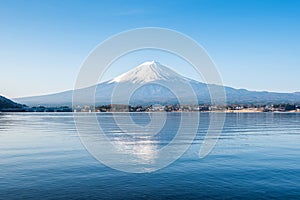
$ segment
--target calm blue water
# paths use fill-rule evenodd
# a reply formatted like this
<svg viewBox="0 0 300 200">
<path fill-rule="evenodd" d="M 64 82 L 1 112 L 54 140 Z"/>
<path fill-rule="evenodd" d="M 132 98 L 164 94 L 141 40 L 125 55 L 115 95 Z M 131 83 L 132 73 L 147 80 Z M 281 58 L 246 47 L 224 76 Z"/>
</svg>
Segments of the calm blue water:
<svg viewBox="0 0 300 200">
<path fill-rule="evenodd" d="M 300 199 L 300 114 L 294 113 L 233 113 L 227 114 L 225 127 L 217 144 L 209 156 L 203 159 L 198 159 L 198 154 L 208 122 L 208 113 L 201 114 L 200 128 L 194 142 L 185 154 L 178 160 L 169 166 L 153 173 L 135 174 L 121 172 L 107 167 L 100 163 L 89 154 L 82 145 L 75 129 L 72 113 L 67 114 L 27 113 L 12 114 L 0 113 L 0 199 L 117 199 L 197 199 L 201 198 L 218 199 L 240 198 L 249 199 L 289 199 Z M 174 136 L 174 131 L 178 125 L 178 113 L 170 113 L 168 126 L 160 136 L 155 138 L 146 145 L 157 144 L 162 146 Z M 113 134 L 117 129 L 111 122 L 113 114 L 99 114 L 97 119 Z M 132 114 L 133 119 L 139 123 L 146 123 L 149 118 L 147 114 Z M 115 137 L 111 133 L 110 137 Z"/>
</svg>

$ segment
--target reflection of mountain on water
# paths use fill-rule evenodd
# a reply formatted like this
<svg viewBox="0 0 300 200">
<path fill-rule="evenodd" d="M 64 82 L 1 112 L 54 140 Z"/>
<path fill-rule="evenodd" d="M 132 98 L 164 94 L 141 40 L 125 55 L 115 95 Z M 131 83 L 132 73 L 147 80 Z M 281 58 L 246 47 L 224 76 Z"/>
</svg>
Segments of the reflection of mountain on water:
<svg viewBox="0 0 300 200">
<path fill-rule="evenodd" d="M 113 141 L 112 142 L 117 149 L 118 149 L 119 153 L 122 153 L 134 155 L 137 159 L 135 161 L 139 164 L 150 164 L 154 162 L 157 157 L 158 153 L 157 152 L 158 148 L 158 144 L 157 144 L 151 140 L 144 138 L 146 139 L 142 139 L 133 141 L 128 141 L 120 139 L 119 140 L 117 139 Z"/>
<path fill-rule="evenodd" d="M 171 113 L 163 112 L 161 113 L 74 113 L 74 118 L 77 130 L 80 137 L 81 141 L 90 154 L 106 166 L 122 171 L 135 173 L 150 172 L 167 166 L 179 158 L 189 148 L 197 134 L 198 122 L 198 112 L 194 113 Z"/>
<path fill-rule="evenodd" d="M 98 118 L 99 123 L 103 131 L 113 145 L 115 146 L 119 153 L 129 154 L 133 155 L 133 157 L 138 164 L 148 164 L 155 163 L 156 159 L 158 156 L 158 151 L 172 141 L 176 133 L 177 128 L 180 121 L 180 114 L 179 116 L 171 119 L 166 116 L 170 113 L 106 113 L 106 115 L 111 117 L 104 117 L 102 116 Z"/>
</svg>

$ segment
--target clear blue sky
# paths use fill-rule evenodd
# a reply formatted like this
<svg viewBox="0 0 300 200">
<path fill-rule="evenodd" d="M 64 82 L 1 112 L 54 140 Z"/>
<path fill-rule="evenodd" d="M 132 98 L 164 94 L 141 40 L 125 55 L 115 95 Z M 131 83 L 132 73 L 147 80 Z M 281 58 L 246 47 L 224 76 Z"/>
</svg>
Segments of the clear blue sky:
<svg viewBox="0 0 300 200">
<path fill-rule="evenodd" d="M 300 1 L 252 0 L 235 0 L 161 1 L 93 1 L 59 0 L 17 1 L 0 0 L 0 66 L 1 70 L 0 87 L 0 94 L 10 97 L 26 96 L 50 93 L 72 89 L 81 64 L 91 50 L 98 44 L 108 37 L 124 30 L 142 27 L 161 27 L 173 29 L 186 34 L 193 38 L 206 49 L 215 62 L 222 76 L 225 85 L 253 90 L 261 90 L 289 92 L 300 91 Z M 123 72 L 125 68 L 119 71 L 114 69 L 106 77 L 111 77 Z M 180 72 L 185 70 L 179 67 L 175 70 Z"/>
</svg>

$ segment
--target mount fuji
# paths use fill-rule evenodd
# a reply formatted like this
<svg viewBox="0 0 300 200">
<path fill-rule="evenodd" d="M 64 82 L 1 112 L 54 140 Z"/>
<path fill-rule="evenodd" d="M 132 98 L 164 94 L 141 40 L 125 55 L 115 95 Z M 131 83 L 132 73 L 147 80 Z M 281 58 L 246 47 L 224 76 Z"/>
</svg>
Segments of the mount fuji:
<svg viewBox="0 0 300 200">
<path fill-rule="evenodd" d="M 181 82 L 183 81 L 187 81 L 190 79 L 185 78 L 169 68 L 166 67 L 158 62 L 154 61 L 150 61 L 152 62 L 145 62 L 137 67 L 107 82 L 110 83 L 120 83 L 129 82 L 135 84 L 148 83 L 158 81 L 177 81 Z"/>
<path fill-rule="evenodd" d="M 218 88 L 222 86 L 210 85 L 190 79 L 179 74 L 173 70 L 155 61 L 148 62 L 145 62 L 129 71 L 112 79 L 87 88 L 79 89 L 83 96 L 87 90 L 96 88 L 95 97 L 96 105 L 103 105 L 111 103 L 111 97 L 114 89 L 119 85 L 126 89 L 127 88 L 134 87 L 139 88 L 132 95 L 130 101 L 130 105 L 171 104 L 178 103 L 176 96 L 168 89 L 161 85 L 171 85 L 180 91 L 180 95 L 187 103 L 190 98 L 191 92 L 186 91 L 183 89 L 183 85 L 189 84 L 198 98 L 198 103 L 210 103 L 211 101 L 208 86 Z M 224 87 L 227 99 L 227 103 L 252 103 L 256 104 L 275 103 L 300 103 L 300 93 L 285 93 L 263 92 L 249 91 L 245 89 L 236 89 L 229 87 Z M 30 106 L 37 105 L 51 106 L 62 105 L 72 105 L 72 98 L 73 90 L 47 95 L 27 97 L 14 99 L 16 101 Z M 127 101 L 120 96 L 118 103 L 122 104 Z M 82 104 L 87 103 L 83 101 Z"/>
</svg>

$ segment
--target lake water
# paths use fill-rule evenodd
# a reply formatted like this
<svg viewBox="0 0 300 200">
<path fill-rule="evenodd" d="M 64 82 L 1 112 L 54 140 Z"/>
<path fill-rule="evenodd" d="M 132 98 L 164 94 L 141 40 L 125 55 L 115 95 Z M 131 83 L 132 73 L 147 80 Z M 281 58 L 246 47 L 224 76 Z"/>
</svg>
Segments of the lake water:
<svg viewBox="0 0 300 200">
<path fill-rule="evenodd" d="M 183 156 L 170 165 L 155 172 L 136 174 L 117 171 L 98 162 L 82 145 L 76 130 L 72 113 L 0 113 L 0 199 L 124 199 L 197 199 L 201 198 L 220 199 L 240 198 L 249 199 L 300 199 L 300 114 L 294 113 L 228 113 L 223 131 L 215 147 L 207 157 L 200 159 L 198 155 L 208 123 L 209 113 L 201 113 L 200 127 L 193 143 Z M 174 137 L 174 132 L 178 127 L 178 113 L 168 113 L 168 119 L 167 128 L 162 130 L 159 137 L 153 137 L 145 146 L 141 145 L 136 148 L 150 148 L 150 150 L 143 153 L 145 159 L 156 159 L 151 156 L 151 148 L 155 147 L 163 146 Z M 99 121 L 109 133 L 111 138 L 118 137 L 122 142 L 122 134 L 112 122 L 113 114 L 101 113 L 97 115 Z M 133 113 L 132 118 L 138 123 L 147 123 L 149 116 L 145 113 Z M 122 117 L 122 113 L 118 113 L 118 117 Z M 193 114 L 186 116 L 192 118 Z"/>
</svg>

